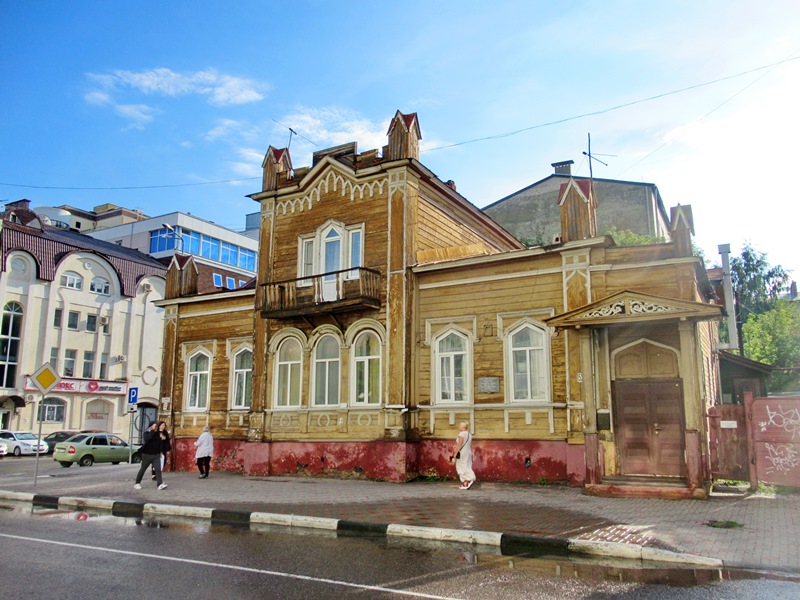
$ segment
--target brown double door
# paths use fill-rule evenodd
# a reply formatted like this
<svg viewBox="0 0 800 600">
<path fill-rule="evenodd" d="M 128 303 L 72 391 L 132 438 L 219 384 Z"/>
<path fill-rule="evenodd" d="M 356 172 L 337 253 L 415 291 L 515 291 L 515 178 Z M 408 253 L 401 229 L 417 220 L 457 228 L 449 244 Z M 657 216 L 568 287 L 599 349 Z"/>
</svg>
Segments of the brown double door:
<svg viewBox="0 0 800 600">
<path fill-rule="evenodd" d="M 617 446 L 619 452 L 621 475 L 685 476 L 684 441 L 684 417 L 682 384 L 680 380 L 638 380 L 634 381 L 617 381 L 614 386 Z"/>
</svg>

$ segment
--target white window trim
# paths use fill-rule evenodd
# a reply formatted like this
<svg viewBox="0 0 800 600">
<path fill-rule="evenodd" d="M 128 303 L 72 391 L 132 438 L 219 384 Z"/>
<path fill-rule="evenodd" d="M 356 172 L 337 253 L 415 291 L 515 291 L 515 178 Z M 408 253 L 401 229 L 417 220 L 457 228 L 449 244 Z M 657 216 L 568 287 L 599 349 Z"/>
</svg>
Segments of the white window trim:
<svg viewBox="0 0 800 600">
<path fill-rule="evenodd" d="M 457 326 L 451 325 L 438 332 L 431 340 L 431 403 L 438 406 L 470 406 L 474 404 L 473 383 L 473 349 L 474 339 L 470 332 Z M 460 401 L 456 400 L 445 401 L 441 399 L 440 358 L 438 349 L 440 340 L 453 333 L 464 338 L 466 343 L 464 373 L 464 392 L 465 400 Z"/>
<path fill-rule="evenodd" d="M 95 277 L 90 281 L 89 291 L 98 295 L 108 296 L 111 292 L 111 282 L 103 277 Z M 95 282 L 101 282 L 101 290 L 95 289 Z"/>
<path fill-rule="evenodd" d="M 304 361 L 306 350 L 302 339 L 294 336 L 285 336 L 276 345 L 273 357 L 273 382 L 272 405 L 273 411 L 295 411 L 302 408 L 303 396 L 303 381 Z M 280 405 L 278 401 L 279 399 L 279 387 L 280 381 L 279 372 L 281 363 L 280 360 L 280 352 L 282 348 L 289 340 L 293 340 L 299 344 L 300 348 L 300 355 L 299 366 L 300 372 L 298 396 L 300 402 L 296 405 Z M 290 363 L 294 365 L 299 363 Z"/>
<path fill-rule="evenodd" d="M 366 409 L 378 409 L 383 406 L 385 394 L 383 387 L 384 353 L 384 341 L 379 332 L 369 328 L 358 331 L 353 337 L 350 346 L 350 406 Z M 356 357 L 356 347 L 361 336 L 367 334 L 372 334 L 377 338 L 379 350 L 377 357 L 379 362 L 378 375 L 379 379 L 378 384 L 378 388 L 380 396 L 377 402 L 361 402 L 357 400 L 357 380 L 356 373 L 357 365 L 361 362 L 367 362 L 364 357 Z"/>
<path fill-rule="evenodd" d="M 311 380 L 310 385 L 311 393 L 309 397 L 309 408 L 328 408 L 337 406 L 341 403 L 342 380 L 342 349 L 341 342 L 335 335 L 329 334 L 323 334 L 315 342 L 311 357 Z M 336 344 L 338 349 L 338 355 L 337 359 L 339 375 L 338 376 L 338 396 L 333 403 L 316 404 L 315 401 L 317 386 L 316 376 L 317 356 L 317 351 L 321 342 L 328 337 L 332 338 Z M 331 359 L 322 359 L 326 364 L 326 373 L 328 364 L 335 361 Z"/>
<path fill-rule="evenodd" d="M 229 342 L 228 356 L 230 373 L 229 378 L 229 409 L 232 411 L 249 411 L 252 406 L 252 377 L 254 366 L 251 369 L 251 396 L 247 405 L 243 406 L 235 406 L 237 377 L 236 359 L 241 352 L 248 351 L 254 354 L 252 343 L 245 343 L 238 345 L 232 349 Z"/>
<path fill-rule="evenodd" d="M 185 412 L 208 412 L 210 407 L 210 399 L 212 372 L 213 355 L 204 349 L 198 349 L 187 356 L 185 364 L 184 406 L 183 407 Z M 190 406 L 191 395 L 192 391 L 192 375 L 196 373 L 199 374 L 204 372 L 199 371 L 195 372 L 191 370 L 191 363 L 193 359 L 201 354 L 208 358 L 208 370 L 205 371 L 207 378 L 206 383 L 205 406 Z"/>
<path fill-rule="evenodd" d="M 335 230 L 340 237 L 341 247 L 340 265 L 337 271 L 353 269 L 344 274 L 344 279 L 358 279 L 357 269 L 363 267 L 364 260 L 365 232 L 364 223 L 347 226 L 338 221 L 330 220 L 321 226 L 313 233 L 301 235 L 298 239 L 297 278 L 302 279 L 323 274 L 321 260 L 322 251 L 327 233 L 331 230 Z M 354 233 L 360 233 L 360 260 L 358 265 L 351 265 L 352 242 Z M 311 273 L 305 272 L 307 246 L 310 246 L 311 256 Z M 298 281 L 298 287 L 306 287 L 312 285 L 310 280 Z"/>
<path fill-rule="evenodd" d="M 83 277 L 79 273 L 72 271 L 67 271 L 60 275 L 59 281 L 61 286 L 79 291 L 82 291 L 83 287 Z"/>
<path fill-rule="evenodd" d="M 550 333 L 550 329 L 544 324 L 531 319 L 525 319 L 507 328 L 503 333 L 504 372 L 505 386 L 505 403 L 515 405 L 552 404 L 552 393 Z M 541 399 L 515 399 L 512 338 L 514 334 L 527 327 L 537 330 L 543 335 L 544 380 L 543 387 L 546 396 Z"/>
</svg>

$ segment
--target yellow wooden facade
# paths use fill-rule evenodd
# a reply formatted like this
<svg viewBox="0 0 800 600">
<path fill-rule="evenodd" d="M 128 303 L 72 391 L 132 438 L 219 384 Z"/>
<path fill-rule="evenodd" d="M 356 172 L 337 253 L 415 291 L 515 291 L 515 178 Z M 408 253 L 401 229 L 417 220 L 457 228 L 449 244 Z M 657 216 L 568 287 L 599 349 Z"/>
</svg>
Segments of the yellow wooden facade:
<svg viewBox="0 0 800 600">
<path fill-rule="evenodd" d="M 618 249 L 610 238 L 596 236 L 591 188 L 567 184 L 560 201 L 564 234 L 560 245 L 528 249 L 418 162 L 419 127 L 415 115 L 395 114 L 382 155 L 374 151 L 358 154 L 353 143 L 316 153 L 311 167 L 293 170 L 288 150 L 270 148 L 264 160 L 263 190 L 251 196 L 261 207 L 259 271 L 255 288 L 205 296 L 182 293 L 178 284 L 168 288 L 163 395 L 172 399 L 169 414 L 184 467 L 190 464 L 190 444 L 202 426 L 210 425 L 218 442 L 220 466 L 257 474 L 300 473 L 374 477 L 402 481 L 422 475 L 448 474 L 448 453 L 460 421 L 467 420 L 476 442 L 475 468 L 479 478 L 501 480 L 567 480 L 600 491 L 614 487 L 608 479 L 626 474 L 615 431 L 615 381 L 676 381 L 682 392 L 681 444 L 689 458 L 676 474 L 694 495 L 706 479 L 704 402 L 716 392 L 712 354 L 720 308 L 714 303 L 702 263 L 685 250 L 692 218 L 687 206 L 677 210 L 672 243 Z M 232 405 L 239 378 L 233 360 L 238 351 L 252 350 L 252 392 L 246 407 Z M 211 360 L 206 404 L 198 407 L 189 388 L 200 380 L 187 361 L 202 350 Z M 178 282 L 180 265 L 174 263 L 171 277 Z"/>
</svg>

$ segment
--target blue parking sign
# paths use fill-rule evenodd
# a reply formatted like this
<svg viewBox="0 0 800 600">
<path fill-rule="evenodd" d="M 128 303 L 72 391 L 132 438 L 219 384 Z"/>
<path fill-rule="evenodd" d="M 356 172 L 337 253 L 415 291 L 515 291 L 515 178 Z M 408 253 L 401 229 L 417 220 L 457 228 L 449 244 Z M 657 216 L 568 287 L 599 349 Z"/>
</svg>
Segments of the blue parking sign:
<svg viewBox="0 0 800 600">
<path fill-rule="evenodd" d="M 138 401 L 138 387 L 132 387 L 128 389 L 128 404 L 136 404 Z"/>
</svg>

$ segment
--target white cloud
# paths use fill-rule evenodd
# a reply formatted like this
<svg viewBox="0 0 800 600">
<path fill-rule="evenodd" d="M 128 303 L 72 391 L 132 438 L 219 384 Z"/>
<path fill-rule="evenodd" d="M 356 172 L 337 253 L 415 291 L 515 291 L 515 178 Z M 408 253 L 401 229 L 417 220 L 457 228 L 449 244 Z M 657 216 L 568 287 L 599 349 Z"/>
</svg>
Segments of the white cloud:
<svg viewBox="0 0 800 600">
<path fill-rule="evenodd" d="M 195 94 L 208 96 L 210 103 L 218 106 L 235 105 L 261 101 L 264 96 L 260 93 L 266 89 L 266 85 L 249 79 L 218 73 L 214 68 L 192 73 L 178 73 L 166 68 L 156 68 L 148 71 L 136 72 L 121 70 L 116 70 L 109 74 L 90 74 L 86 76 L 105 90 L 118 91 L 128 88 L 147 94 L 161 95 L 169 97 L 174 97 Z"/>
<path fill-rule="evenodd" d="M 131 127 L 139 129 L 143 128 L 145 124 L 153 120 L 154 116 L 158 111 L 144 104 L 115 104 L 114 109 L 116 113 L 132 122 Z"/>
<path fill-rule="evenodd" d="M 240 132 L 246 125 L 244 122 L 226 118 L 224 119 L 219 119 L 214 127 L 205 134 L 204 138 L 208 141 L 214 141 L 218 139 L 227 137 L 232 134 Z"/>
</svg>

